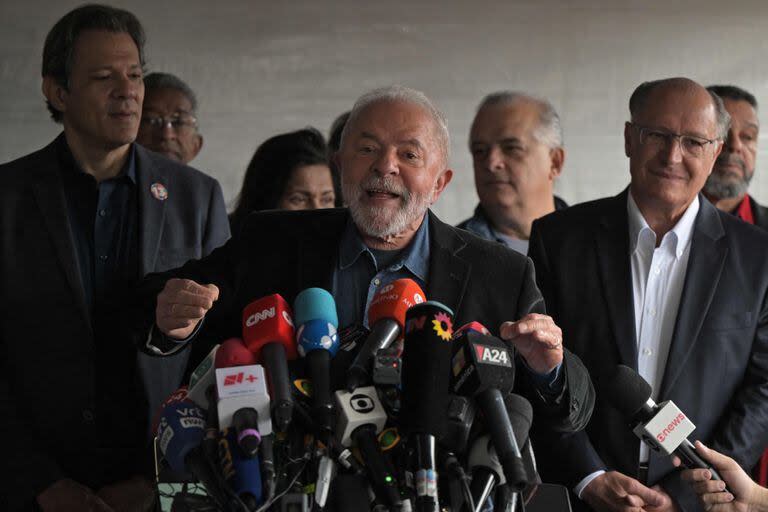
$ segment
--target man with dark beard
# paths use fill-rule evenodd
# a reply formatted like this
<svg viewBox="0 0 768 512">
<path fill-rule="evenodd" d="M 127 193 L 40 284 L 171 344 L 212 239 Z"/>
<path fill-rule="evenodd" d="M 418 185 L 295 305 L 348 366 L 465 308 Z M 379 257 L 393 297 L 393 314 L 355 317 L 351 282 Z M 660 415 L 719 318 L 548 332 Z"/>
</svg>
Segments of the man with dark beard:
<svg viewBox="0 0 768 512">
<path fill-rule="evenodd" d="M 159 355 L 174 352 L 193 339 L 194 361 L 211 349 L 208 339 L 218 341 L 241 334 L 242 309 L 253 300 L 277 292 L 290 302 L 305 288 L 317 286 L 331 291 L 336 300 L 340 327 L 367 325 L 366 310 L 376 290 L 403 276 L 419 282 L 429 298 L 443 303 L 455 313 L 454 326 L 476 320 L 508 341 L 517 365 L 516 392 L 523 394 L 532 402 L 538 425 L 560 431 L 580 430 L 589 418 L 595 395 L 581 361 L 562 349 L 560 330 L 545 312 L 541 295 L 535 284 L 533 267 L 529 259 L 495 242 L 487 241 L 441 222 L 429 209 L 451 180 L 452 172 L 447 166 L 449 137 L 443 116 L 423 93 L 398 86 L 373 91 L 359 98 L 343 131 L 340 150 L 335 157 L 342 174 L 343 192 L 350 209 L 257 212 L 249 217 L 237 237 L 210 256 L 146 281 L 146 314 L 143 334 L 152 331 L 145 348 Z"/>
<path fill-rule="evenodd" d="M 731 85 L 713 85 L 706 88 L 721 97 L 731 117 L 731 125 L 726 142 L 704 187 L 703 193 L 718 209 L 731 213 L 748 222 L 768 230 L 768 208 L 760 205 L 747 193 L 749 184 L 754 174 L 759 130 L 759 122 L 757 114 L 758 105 L 754 96 L 745 90 Z"/>
</svg>

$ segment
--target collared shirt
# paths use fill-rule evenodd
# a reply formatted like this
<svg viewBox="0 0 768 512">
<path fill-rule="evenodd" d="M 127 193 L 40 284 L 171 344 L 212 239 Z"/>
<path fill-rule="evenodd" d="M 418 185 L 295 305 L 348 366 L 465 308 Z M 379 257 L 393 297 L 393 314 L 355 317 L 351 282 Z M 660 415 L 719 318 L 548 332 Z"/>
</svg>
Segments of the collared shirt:
<svg viewBox="0 0 768 512">
<path fill-rule="evenodd" d="M 488 240 L 496 241 L 521 254 L 527 255 L 529 246 L 529 240 L 518 239 L 500 233 L 493 228 L 487 216 L 482 207 L 479 203 L 472 217 L 464 221 L 457 226 L 479 236 Z M 555 210 L 561 210 L 567 208 L 567 203 L 555 195 L 554 197 Z"/>
<path fill-rule="evenodd" d="M 745 194 L 742 200 L 737 207 L 732 213 L 742 220 L 750 224 L 755 224 L 754 215 L 749 195 Z"/>
<path fill-rule="evenodd" d="M 339 316 L 339 326 L 343 328 L 353 324 L 368 326 L 368 306 L 377 290 L 397 279 L 406 278 L 413 279 L 426 291 L 430 253 L 428 217 L 426 213 L 423 222 L 408 245 L 395 256 L 385 258 L 392 262 L 384 266 L 377 262 L 374 252 L 364 244 L 353 222 L 350 217 L 340 242 L 339 253 L 333 275 L 333 294 L 336 299 Z"/>
<path fill-rule="evenodd" d="M 656 245 L 657 235 L 649 226 L 639 209 L 630 191 L 627 202 L 628 220 L 635 326 L 638 354 L 638 373 L 652 386 L 652 398 L 657 401 L 671 344 L 689 258 L 694 224 L 700 205 L 698 195 L 674 227 L 664 235 L 657 249 Z M 605 472 L 601 470 L 588 475 L 575 487 L 574 492 L 580 497 L 583 490 L 592 480 Z M 648 463 L 650 450 L 645 443 L 640 443 L 640 464 Z"/>
<path fill-rule="evenodd" d="M 657 400 L 663 377 L 678 311 L 689 258 L 694 224 L 700 205 L 698 195 L 674 227 L 664 235 L 657 249 L 656 244 L 657 236 L 647 224 L 630 192 L 628 196 L 629 235 L 636 337 L 638 345 L 638 372 L 652 387 L 652 399 Z M 640 463 L 648 462 L 650 449 L 641 442 Z"/>
<path fill-rule="evenodd" d="M 134 283 L 139 279 L 137 237 L 137 204 L 135 150 L 132 144 L 128 158 L 121 172 L 115 177 L 99 182 L 91 175 L 82 170 L 74 158 L 63 134 L 59 140 L 58 149 L 62 181 L 66 200 L 68 220 L 71 227 L 79 271 L 88 307 L 93 311 L 118 285 Z"/>
</svg>

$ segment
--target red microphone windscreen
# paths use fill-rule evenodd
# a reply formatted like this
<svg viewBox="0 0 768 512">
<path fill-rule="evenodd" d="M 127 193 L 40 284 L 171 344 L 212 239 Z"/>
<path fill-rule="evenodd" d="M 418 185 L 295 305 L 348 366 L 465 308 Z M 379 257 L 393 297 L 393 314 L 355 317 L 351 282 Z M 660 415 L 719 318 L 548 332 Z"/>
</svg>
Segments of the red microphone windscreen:
<svg viewBox="0 0 768 512">
<path fill-rule="evenodd" d="M 170 404 L 187 400 L 188 392 L 187 386 L 183 386 L 170 394 L 163 402 L 154 413 L 152 420 L 151 433 L 156 434 L 162 414 L 166 407 Z"/>
<path fill-rule="evenodd" d="M 292 312 L 289 305 L 281 295 L 274 294 L 254 301 L 243 309 L 243 338 L 245 345 L 253 353 L 257 363 L 261 363 L 261 350 L 264 345 L 274 342 L 284 345 L 287 360 L 293 360 L 298 357 L 295 340 L 295 331 Z"/>
<path fill-rule="evenodd" d="M 469 331 L 484 335 L 491 335 L 490 331 L 484 326 L 480 323 L 476 321 L 472 321 L 462 326 L 458 329 L 454 331 L 453 338 L 455 340 L 459 338 L 463 334 Z"/>
<path fill-rule="evenodd" d="M 386 318 L 396 321 L 400 328 L 402 334 L 405 321 L 406 311 L 411 307 L 426 301 L 425 294 L 419 285 L 411 279 L 403 278 L 405 279 L 398 279 L 380 289 L 374 296 L 368 310 L 368 322 L 372 327 L 378 320 Z"/>
<path fill-rule="evenodd" d="M 242 340 L 238 338 L 230 338 L 222 342 L 215 356 L 214 364 L 215 368 L 227 368 L 239 366 L 243 366 L 256 364 L 253 353 L 244 345 Z"/>
</svg>

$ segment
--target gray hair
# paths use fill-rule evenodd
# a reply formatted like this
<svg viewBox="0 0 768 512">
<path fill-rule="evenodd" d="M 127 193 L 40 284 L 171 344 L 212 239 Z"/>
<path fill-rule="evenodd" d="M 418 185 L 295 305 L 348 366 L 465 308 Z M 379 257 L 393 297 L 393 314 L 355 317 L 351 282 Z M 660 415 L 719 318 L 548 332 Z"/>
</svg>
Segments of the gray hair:
<svg viewBox="0 0 768 512">
<path fill-rule="evenodd" d="M 197 98 L 194 92 L 188 84 L 174 74 L 159 72 L 154 72 L 144 77 L 145 92 L 145 96 L 154 90 L 167 89 L 172 89 L 181 92 L 191 103 L 192 112 L 196 114 L 198 105 Z"/>
<path fill-rule="evenodd" d="M 505 90 L 492 93 L 485 96 L 478 107 L 477 112 L 487 107 L 513 104 L 517 102 L 525 102 L 532 103 L 539 107 L 539 125 L 532 135 L 540 142 L 553 149 L 559 147 L 563 147 L 564 142 L 563 131 L 560 118 L 553 105 L 547 99 L 521 92 Z"/>
<path fill-rule="evenodd" d="M 650 93 L 657 87 L 661 85 L 670 85 L 678 87 L 703 87 L 696 82 L 686 78 L 679 78 L 670 78 L 644 82 L 637 87 L 632 94 L 629 101 L 629 108 L 632 119 L 636 117 L 641 109 L 645 108 Z M 726 140 L 731 122 L 731 118 L 721 98 L 711 90 L 705 89 L 709 95 L 715 108 L 716 114 L 716 122 L 717 138 L 721 140 Z"/>
<path fill-rule="evenodd" d="M 375 89 L 364 94 L 355 102 L 341 135 L 341 147 L 348 134 L 349 127 L 353 125 L 364 110 L 372 104 L 383 102 L 402 102 L 416 105 L 422 107 L 432 118 L 437 141 L 446 165 L 449 159 L 450 149 L 450 136 L 444 116 L 423 92 L 400 85 L 394 85 Z"/>
</svg>

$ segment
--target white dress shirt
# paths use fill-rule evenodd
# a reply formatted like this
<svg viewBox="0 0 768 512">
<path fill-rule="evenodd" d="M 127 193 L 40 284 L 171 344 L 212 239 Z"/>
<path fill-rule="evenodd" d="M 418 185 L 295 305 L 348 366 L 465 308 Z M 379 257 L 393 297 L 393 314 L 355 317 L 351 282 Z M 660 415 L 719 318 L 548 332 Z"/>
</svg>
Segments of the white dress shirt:
<svg viewBox="0 0 768 512">
<path fill-rule="evenodd" d="M 649 226 L 629 191 L 627 203 L 629 236 L 635 326 L 638 354 L 638 373 L 652 386 L 652 398 L 657 402 L 671 343 L 689 258 L 693 228 L 700 204 L 697 196 L 674 227 L 663 236 L 660 245 L 656 247 L 657 235 Z M 597 471 L 584 478 L 573 490 L 580 497 L 583 490 L 592 480 L 605 471 Z M 649 449 L 645 443 L 640 443 L 640 463 L 647 463 L 650 456 Z"/>
</svg>

